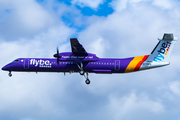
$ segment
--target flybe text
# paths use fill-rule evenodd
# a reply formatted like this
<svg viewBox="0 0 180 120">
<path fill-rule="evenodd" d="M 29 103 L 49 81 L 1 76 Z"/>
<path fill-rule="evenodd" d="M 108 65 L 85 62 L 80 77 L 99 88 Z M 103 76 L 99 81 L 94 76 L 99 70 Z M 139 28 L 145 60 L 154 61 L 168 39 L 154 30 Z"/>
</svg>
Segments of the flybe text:
<svg viewBox="0 0 180 120">
<path fill-rule="evenodd" d="M 36 60 L 37 59 L 31 59 L 30 61 L 30 65 L 38 66 L 39 64 L 39 67 L 51 67 L 51 64 L 49 60 L 44 60 L 40 59 Z"/>
<path fill-rule="evenodd" d="M 161 50 L 158 50 L 159 53 L 167 55 L 168 52 L 171 45 L 172 44 L 168 42 L 166 43 L 162 43 L 162 45 L 160 49 Z"/>
<path fill-rule="evenodd" d="M 154 58 L 154 61 L 157 62 L 162 62 L 160 61 L 164 60 L 165 56 L 163 55 L 167 55 L 171 45 L 172 44 L 168 42 L 166 43 L 162 43 L 161 48 L 156 52 L 158 52 L 158 56 Z"/>
</svg>

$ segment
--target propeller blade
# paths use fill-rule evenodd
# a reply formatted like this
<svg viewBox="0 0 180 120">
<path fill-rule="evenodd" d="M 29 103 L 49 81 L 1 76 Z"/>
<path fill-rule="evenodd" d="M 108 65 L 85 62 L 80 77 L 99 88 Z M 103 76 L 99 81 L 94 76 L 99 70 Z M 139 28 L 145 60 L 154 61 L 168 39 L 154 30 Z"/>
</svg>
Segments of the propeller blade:
<svg viewBox="0 0 180 120">
<path fill-rule="evenodd" d="M 59 59 L 60 59 L 58 47 L 57 48 L 57 53 L 53 55 L 56 59 L 57 57 L 57 63 L 59 66 Z"/>
<path fill-rule="evenodd" d="M 57 63 L 59 66 L 59 60 L 60 56 L 59 58 L 59 51 L 57 46 Z"/>
</svg>

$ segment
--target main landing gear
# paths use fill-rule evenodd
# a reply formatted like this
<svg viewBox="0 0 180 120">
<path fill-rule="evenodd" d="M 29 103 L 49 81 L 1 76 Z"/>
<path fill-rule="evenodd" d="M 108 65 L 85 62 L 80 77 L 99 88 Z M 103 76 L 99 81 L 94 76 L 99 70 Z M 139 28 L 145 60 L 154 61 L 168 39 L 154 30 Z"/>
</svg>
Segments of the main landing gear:
<svg viewBox="0 0 180 120">
<path fill-rule="evenodd" d="M 83 67 L 83 63 L 80 63 L 80 65 L 77 63 L 78 68 L 80 69 L 79 73 L 81 74 L 79 75 L 84 75 L 85 71 L 84 73 Z"/>
<path fill-rule="evenodd" d="M 79 75 L 84 75 L 85 79 L 86 78 L 85 82 L 86 84 L 90 84 L 90 81 L 88 77 L 88 75 L 87 71 L 85 76 L 85 71 L 83 69 L 83 63 L 80 63 L 80 65 L 77 63 L 78 68 L 80 69 L 79 73 L 81 74 Z"/>
<path fill-rule="evenodd" d="M 88 73 L 86 71 L 86 75 L 83 76 L 86 78 L 85 82 L 86 84 L 90 84 L 90 81 L 88 77 Z"/>
<path fill-rule="evenodd" d="M 11 71 L 9 71 L 8 76 L 11 77 L 12 77 L 12 75 Z"/>
</svg>

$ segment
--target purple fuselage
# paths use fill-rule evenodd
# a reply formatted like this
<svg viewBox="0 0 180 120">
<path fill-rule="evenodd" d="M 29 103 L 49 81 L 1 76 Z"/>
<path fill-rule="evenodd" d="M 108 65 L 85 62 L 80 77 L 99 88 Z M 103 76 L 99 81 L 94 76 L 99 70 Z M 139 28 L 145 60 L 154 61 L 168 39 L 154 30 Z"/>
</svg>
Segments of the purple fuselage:
<svg viewBox="0 0 180 120">
<path fill-rule="evenodd" d="M 2 70 L 11 71 L 16 71 L 23 72 L 21 71 L 28 72 L 79 72 L 80 70 L 77 65 L 78 64 L 80 64 L 75 61 L 59 61 L 59 64 L 57 64 L 56 59 L 37 58 L 19 58 L 17 59 L 11 63 L 8 64 L 2 68 Z M 94 73 L 124 73 L 125 70 L 130 62 L 132 61 L 133 57 L 132 58 L 120 59 L 108 59 L 104 58 L 100 59 L 97 61 L 84 61 L 83 64 L 83 68 L 85 72 Z"/>
</svg>

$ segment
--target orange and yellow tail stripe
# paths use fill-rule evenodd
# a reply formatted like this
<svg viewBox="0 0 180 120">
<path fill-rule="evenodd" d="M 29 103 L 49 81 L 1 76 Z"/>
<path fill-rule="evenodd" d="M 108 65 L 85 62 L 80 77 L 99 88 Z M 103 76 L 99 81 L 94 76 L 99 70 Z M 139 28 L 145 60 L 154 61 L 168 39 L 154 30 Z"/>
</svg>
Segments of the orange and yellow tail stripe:
<svg viewBox="0 0 180 120">
<path fill-rule="evenodd" d="M 139 71 L 139 69 L 143 62 L 147 59 L 149 55 L 144 55 L 146 56 L 140 56 L 134 57 L 134 59 L 130 62 L 125 71 L 125 73 L 137 71 Z"/>
</svg>

